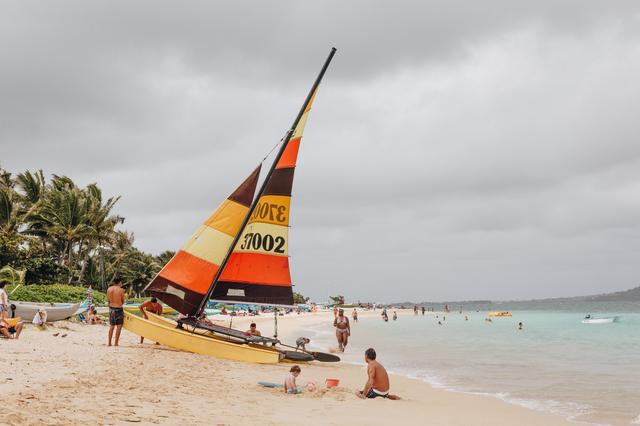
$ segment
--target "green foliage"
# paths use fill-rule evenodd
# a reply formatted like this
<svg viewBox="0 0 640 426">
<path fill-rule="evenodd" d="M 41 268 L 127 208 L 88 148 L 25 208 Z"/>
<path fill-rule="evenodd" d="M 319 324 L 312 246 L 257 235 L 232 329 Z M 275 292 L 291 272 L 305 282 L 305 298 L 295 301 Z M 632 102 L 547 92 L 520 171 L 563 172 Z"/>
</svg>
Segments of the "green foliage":
<svg viewBox="0 0 640 426">
<path fill-rule="evenodd" d="M 0 234 L 0 267 L 6 265 L 11 265 L 15 260 L 19 258 L 20 254 L 20 239 L 16 236 L 8 236 Z"/>
<path fill-rule="evenodd" d="M 301 293 L 295 292 L 294 291 L 293 296 L 294 304 L 306 304 L 309 299 L 309 297 L 304 297 Z"/>
<path fill-rule="evenodd" d="M 79 286 L 75 286 L 60 284 L 50 284 L 48 285 L 21 285 L 12 295 L 11 293 L 15 286 L 9 286 L 7 293 L 10 294 L 9 299 L 14 300 L 34 302 L 55 303 L 77 303 L 83 301 L 87 295 L 87 288 Z M 97 305 L 102 305 L 106 304 L 106 294 L 94 290 L 93 295 L 93 303 Z"/>
<path fill-rule="evenodd" d="M 35 172 L 27 171 L 14 175 L 0 168 L 0 267 L 7 265 L 26 272 L 25 280 L 27 284 L 49 284 L 66 282 L 67 284 L 90 285 L 95 289 L 105 290 L 111 280 L 117 275 L 123 276 L 129 294 L 140 295 L 144 287 L 173 255 L 173 252 L 165 252 L 156 257 L 135 249 L 133 234 L 117 228 L 124 222 L 124 218 L 112 212 L 120 196 L 105 198 L 97 184 L 89 184 L 85 188 L 77 186 L 70 177 L 55 175 L 47 182 L 41 169 Z"/>
<path fill-rule="evenodd" d="M 0 278 L 4 281 L 9 283 L 9 285 L 20 285 L 24 283 L 25 275 L 25 271 L 15 269 L 10 266 L 7 266 L 0 268 Z"/>
<path fill-rule="evenodd" d="M 336 295 L 338 296 L 330 296 L 330 298 L 333 302 L 333 305 L 344 305 L 344 296 L 340 295 Z"/>
<path fill-rule="evenodd" d="M 27 256 L 17 260 L 15 263 L 17 267 L 26 271 L 25 282 L 28 284 L 33 284 L 37 283 L 42 284 L 52 284 L 58 282 L 60 277 L 64 277 L 68 276 L 68 269 L 58 264 L 55 259 L 43 256 L 41 257 L 31 257 Z"/>
</svg>

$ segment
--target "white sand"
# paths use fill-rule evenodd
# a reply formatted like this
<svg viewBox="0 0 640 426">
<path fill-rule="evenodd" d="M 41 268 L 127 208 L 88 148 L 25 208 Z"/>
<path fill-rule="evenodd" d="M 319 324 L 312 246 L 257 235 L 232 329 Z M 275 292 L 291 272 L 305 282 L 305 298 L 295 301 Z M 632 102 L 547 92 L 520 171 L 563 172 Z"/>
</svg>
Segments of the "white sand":
<svg viewBox="0 0 640 426">
<path fill-rule="evenodd" d="M 423 382 L 392 375 L 392 392 L 403 397 L 401 401 L 359 399 L 355 394 L 356 389 L 361 389 L 366 379 L 364 368 L 352 365 L 315 363 L 303 365 L 298 384 L 312 380 L 321 385 L 327 377 L 340 378 L 340 387 L 294 396 L 258 386 L 257 381 L 282 382 L 292 364 L 260 365 L 233 362 L 178 351 L 150 343 L 138 345 L 139 337 L 123 330 L 120 348 L 106 347 L 107 327 L 83 325 L 65 322 L 48 331 L 37 331 L 29 325 L 19 340 L 0 340 L 0 425 L 139 424 L 173 424 L 196 425 L 229 424 L 354 424 L 380 425 L 411 423 L 437 425 L 552 425 L 569 424 L 564 419 L 508 404 L 493 398 L 437 390 Z M 332 313 L 320 313 L 280 318 L 278 331 L 290 341 L 309 325 L 323 320 L 331 328 Z M 273 331 L 272 318 L 262 317 L 256 321 L 269 335 Z M 234 319 L 234 324 L 243 329 L 254 318 Z"/>
</svg>

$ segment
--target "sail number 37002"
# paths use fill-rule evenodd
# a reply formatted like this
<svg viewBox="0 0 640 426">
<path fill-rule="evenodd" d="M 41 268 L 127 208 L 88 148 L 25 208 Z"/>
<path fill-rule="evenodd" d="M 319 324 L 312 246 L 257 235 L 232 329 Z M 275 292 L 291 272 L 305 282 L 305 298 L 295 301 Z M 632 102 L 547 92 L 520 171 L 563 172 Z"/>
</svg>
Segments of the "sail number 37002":
<svg viewBox="0 0 640 426">
<path fill-rule="evenodd" d="M 267 220 L 273 222 L 286 223 L 287 219 L 286 212 L 287 209 L 286 206 L 272 203 L 264 202 L 259 202 L 256 207 L 252 214 L 251 219 L 254 220 Z"/>
<path fill-rule="evenodd" d="M 269 252 L 284 253 L 285 240 L 281 235 L 274 238 L 271 234 L 250 233 L 246 233 L 242 244 L 240 247 L 241 250 L 263 250 Z"/>
</svg>

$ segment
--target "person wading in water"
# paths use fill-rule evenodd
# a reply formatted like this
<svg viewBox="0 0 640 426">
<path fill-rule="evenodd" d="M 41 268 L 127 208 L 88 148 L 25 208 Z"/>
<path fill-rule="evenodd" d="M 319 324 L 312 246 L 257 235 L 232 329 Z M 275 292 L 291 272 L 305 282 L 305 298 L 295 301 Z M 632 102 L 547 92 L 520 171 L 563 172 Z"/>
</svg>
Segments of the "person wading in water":
<svg viewBox="0 0 640 426">
<path fill-rule="evenodd" d="M 344 350 L 347 345 L 350 334 L 350 329 L 349 322 L 348 318 L 344 316 L 344 309 L 339 309 L 338 316 L 334 320 L 333 324 L 336 329 L 336 335 L 339 345 L 340 352 L 344 352 Z"/>
</svg>

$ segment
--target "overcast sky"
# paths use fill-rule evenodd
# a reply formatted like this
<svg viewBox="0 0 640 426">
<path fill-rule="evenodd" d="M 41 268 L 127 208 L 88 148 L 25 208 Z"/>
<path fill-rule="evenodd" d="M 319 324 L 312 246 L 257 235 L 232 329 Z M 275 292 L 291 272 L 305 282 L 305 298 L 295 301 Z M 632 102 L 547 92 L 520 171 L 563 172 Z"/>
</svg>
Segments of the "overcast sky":
<svg viewBox="0 0 640 426">
<path fill-rule="evenodd" d="M 640 285 L 640 3 L 636 1 L 431 1 L 235 2 L 83 1 L 0 1 L 0 165 L 13 172 L 42 168 L 46 174 L 66 174 L 82 185 L 97 181 L 107 195 L 123 195 L 116 212 L 126 217 L 125 228 L 135 233 L 137 247 L 155 254 L 168 249 L 177 250 L 209 213 L 249 174 L 289 127 L 331 46 L 339 48 L 316 98 L 301 147 L 293 195 L 290 240 L 291 270 L 296 289 L 318 301 L 338 292 L 353 300 L 395 301 L 399 300 L 506 299 L 575 295 L 614 291 Z"/>
</svg>

